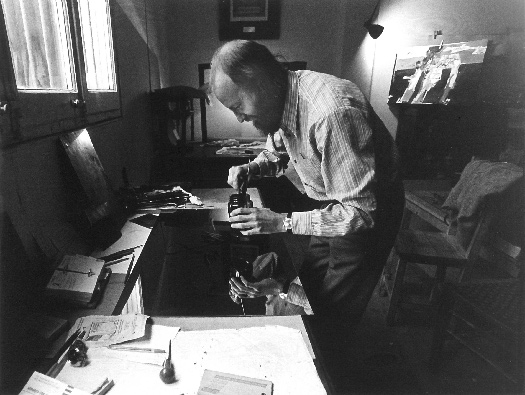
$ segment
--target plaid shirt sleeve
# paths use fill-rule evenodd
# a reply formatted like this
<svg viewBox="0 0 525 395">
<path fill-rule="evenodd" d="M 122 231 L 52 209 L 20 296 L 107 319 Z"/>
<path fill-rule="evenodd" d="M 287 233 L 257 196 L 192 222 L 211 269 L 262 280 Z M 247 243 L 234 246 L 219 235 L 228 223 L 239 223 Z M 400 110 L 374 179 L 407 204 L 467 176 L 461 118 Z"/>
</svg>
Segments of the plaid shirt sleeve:
<svg viewBox="0 0 525 395">
<path fill-rule="evenodd" d="M 310 159 L 309 165 L 320 169 L 320 176 L 307 179 L 309 173 L 303 172 L 303 182 L 309 191 L 309 196 L 321 200 L 329 200 L 339 202 L 329 204 L 324 209 L 307 212 L 294 212 L 292 216 L 292 231 L 297 234 L 306 234 L 322 236 L 336 236 L 348 234 L 360 229 L 373 228 L 376 203 L 373 187 L 375 182 L 375 168 L 372 135 L 372 131 L 362 112 L 355 108 L 350 107 L 343 109 L 338 109 L 322 119 L 310 132 L 315 138 L 312 150 L 320 154 Z M 320 186 L 324 187 L 324 191 L 319 193 Z"/>
</svg>

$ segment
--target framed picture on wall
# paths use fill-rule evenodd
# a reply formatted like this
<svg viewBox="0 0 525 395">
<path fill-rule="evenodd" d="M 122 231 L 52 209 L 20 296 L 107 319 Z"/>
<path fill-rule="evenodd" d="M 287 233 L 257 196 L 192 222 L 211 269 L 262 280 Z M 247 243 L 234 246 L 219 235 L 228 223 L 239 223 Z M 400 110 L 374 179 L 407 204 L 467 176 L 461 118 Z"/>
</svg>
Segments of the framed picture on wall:
<svg viewBox="0 0 525 395">
<path fill-rule="evenodd" d="M 219 40 L 248 39 L 258 40 L 261 39 L 278 39 L 280 35 L 280 0 L 219 0 Z"/>
</svg>

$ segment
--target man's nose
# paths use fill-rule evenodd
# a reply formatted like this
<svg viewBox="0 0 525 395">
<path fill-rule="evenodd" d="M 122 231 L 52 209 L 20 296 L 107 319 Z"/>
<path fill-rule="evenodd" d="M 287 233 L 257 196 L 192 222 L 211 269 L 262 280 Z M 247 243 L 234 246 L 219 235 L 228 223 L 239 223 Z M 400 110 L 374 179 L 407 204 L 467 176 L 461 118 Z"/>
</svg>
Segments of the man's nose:
<svg viewBox="0 0 525 395">
<path fill-rule="evenodd" d="M 237 117 L 238 122 L 243 123 L 245 120 L 245 115 L 241 113 L 235 113 L 236 119 Z"/>
</svg>

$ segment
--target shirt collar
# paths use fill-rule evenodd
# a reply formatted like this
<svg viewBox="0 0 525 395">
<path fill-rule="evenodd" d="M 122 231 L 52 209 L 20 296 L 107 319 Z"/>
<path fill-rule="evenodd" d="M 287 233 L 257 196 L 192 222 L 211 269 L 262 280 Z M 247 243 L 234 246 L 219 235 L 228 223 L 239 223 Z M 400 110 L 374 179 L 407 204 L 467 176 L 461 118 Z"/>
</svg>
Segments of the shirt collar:
<svg viewBox="0 0 525 395">
<path fill-rule="evenodd" d="M 286 133 L 292 133 L 295 137 L 296 135 L 297 109 L 298 109 L 298 77 L 296 73 L 292 71 L 288 71 L 288 88 L 286 96 L 283 114 L 281 122 L 281 129 Z"/>
</svg>

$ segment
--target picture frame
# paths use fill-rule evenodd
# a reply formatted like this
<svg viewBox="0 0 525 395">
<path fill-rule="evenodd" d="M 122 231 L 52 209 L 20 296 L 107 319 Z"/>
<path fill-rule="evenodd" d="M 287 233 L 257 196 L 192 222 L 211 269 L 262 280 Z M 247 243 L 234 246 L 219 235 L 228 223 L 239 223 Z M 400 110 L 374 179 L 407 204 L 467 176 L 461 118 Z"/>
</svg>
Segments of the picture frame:
<svg viewBox="0 0 525 395">
<path fill-rule="evenodd" d="M 482 82 L 482 68 L 488 44 L 487 38 L 473 41 L 437 45 L 408 47 L 399 49 L 396 56 L 396 61 L 390 87 L 388 104 L 397 104 L 426 105 L 433 104 L 447 105 L 452 104 L 465 104 L 472 103 L 479 96 L 479 87 Z"/>
<path fill-rule="evenodd" d="M 280 35 L 280 0 L 219 0 L 219 40 L 224 41 L 236 39 L 248 39 L 252 40 L 269 39 L 278 39 Z"/>
</svg>

